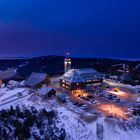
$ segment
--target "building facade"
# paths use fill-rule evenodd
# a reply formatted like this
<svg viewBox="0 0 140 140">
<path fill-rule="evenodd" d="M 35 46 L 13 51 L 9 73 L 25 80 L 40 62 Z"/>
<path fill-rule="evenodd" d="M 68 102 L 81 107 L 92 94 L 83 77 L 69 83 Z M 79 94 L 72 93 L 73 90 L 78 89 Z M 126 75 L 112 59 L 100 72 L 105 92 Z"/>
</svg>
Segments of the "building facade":
<svg viewBox="0 0 140 140">
<path fill-rule="evenodd" d="M 96 85 L 98 85 L 102 83 L 102 78 L 100 74 L 94 69 L 93 68 L 90 68 L 86 69 L 71 69 L 67 71 L 64 75 L 60 77 L 60 86 L 65 89 L 69 90 L 84 89 L 88 89 L 92 88 Z"/>
</svg>

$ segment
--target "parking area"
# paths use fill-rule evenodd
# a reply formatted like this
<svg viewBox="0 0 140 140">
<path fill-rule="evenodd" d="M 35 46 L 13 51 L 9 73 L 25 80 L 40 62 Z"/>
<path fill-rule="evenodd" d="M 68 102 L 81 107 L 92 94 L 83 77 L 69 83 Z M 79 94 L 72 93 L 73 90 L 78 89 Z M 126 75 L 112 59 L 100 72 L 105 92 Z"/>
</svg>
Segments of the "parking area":
<svg viewBox="0 0 140 140">
<path fill-rule="evenodd" d="M 137 94 L 134 89 L 129 88 L 120 86 L 119 85 L 115 85 L 103 83 L 103 85 L 99 87 L 97 87 L 92 91 L 79 90 L 71 91 L 72 92 L 68 94 L 67 99 L 69 103 L 67 105 L 69 108 L 70 102 L 72 106 L 73 104 L 73 110 L 76 110 L 80 112 L 81 109 L 83 112 L 87 112 L 94 113 L 92 112 L 103 114 L 107 116 L 111 116 L 119 118 L 127 118 L 131 116 L 129 109 L 136 103 Z M 56 86 L 58 89 L 58 85 L 56 80 L 54 85 L 53 83 L 54 88 Z M 61 90 L 60 90 L 57 92 L 65 92 Z"/>
<path fill-rule="evenodd" d="M 80 103 L 79 104 L 78 106 L 82 105 L 82 104 L 87 106 L 87 111 L 90 112 L 100 112 L 106 115 L 121 118 L 127 118 L 131 116 L 130 111 L 130 110 L 135 103 L 136 105 L 137 94 L 134 89 L 130 89 L 126 87 L 112 86 L 107 85 L 103 85 L 103 87 L 99 87 L 95 92 L 95 89 L 92 93 L 92 91 L 89 92 L 82 90 L 73 91 L 71 95 L 70 93 L 70 98 L 73 99 L 75 105 L 76 104 Z"/>
<path fill-rule="evenodd" d="M 92 112 L 100 112 L 106 115 L 110 115 L 110 116 L 126 118 L 127 116 L 124 114 L 127 112 L 127 108 L 126 106 L 122 106 L 121 103 L 114 102 L 111 100 L 105 97 L 97 96 L 97 95 L 90 92 L 86 92 L 82 91 L 81 90 L 82 94 L 81 96 L 78 91 L 76 94 L 76 92 L 70 95 L 70 98 L 75 106 L 76 104 L 77 106 L 82 108 L 84 104 L 85 107 L 83 108 L 85 111 Z"/>
</svg>

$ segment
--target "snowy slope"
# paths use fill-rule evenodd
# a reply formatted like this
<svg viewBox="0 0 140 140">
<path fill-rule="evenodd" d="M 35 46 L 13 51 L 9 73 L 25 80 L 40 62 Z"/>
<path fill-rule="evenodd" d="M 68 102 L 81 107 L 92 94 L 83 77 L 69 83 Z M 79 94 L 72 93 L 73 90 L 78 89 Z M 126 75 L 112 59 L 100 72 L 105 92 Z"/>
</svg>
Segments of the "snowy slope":
<svg viewBox="0 0 140 140">
<path fill-rule="evenodd" d="M 29 90 L 25 88 L 18 88 L 11 91 L 7 91 L 7 90 L 7 88 L 0 89 L 0 103 L 7 103 L 5 104 L 0 106 L 0 109 L 6 109 L 10 107 L 12 105 L 14 106 L 18 105 L 33 106 L 39 109 L 45 108 L 47 110 L 55 110 L 57 113 L 57 126 L 60 128 L 64 128 L 66 131 L 66 140 L 139 140 L 140 138 L 140 125 L 138 130 L 137 126 L 135 124 L 135 123 L 128 122 L 124 122 L 120 120 L 110 119 L 103 116 L 98 117 L 88 113 L 80 114 L 75 113 L 68 108 L 67 109 L 66 105 L 61 104 L 54 99 L 48 100 L 44 100 L 34 94 L 28 94 Z M 23 92 L 23 98 L 19 98 L 16 96 L 17 92 Z M 87 120 L 82 118 L 88 118 L 88 116 L 92 116 L 93 117 L 92 121 L 84 121 Z M 99 131 L 97 131 L 98 126 L 102 126 L 102 129 Z M 15 99 L 13 102 L 13 98 Z"/>
<path fill-rule="evenodd" d="M 63 127 L 66 131 L 67 137 L 66 135 L 66 140 L 100 140 L 97 136 L 97 124 L 101 124 L 103 127 L 103 139 L 101 140 L 139 140 L 140 138 L 140 133 L 139 135 L 140 129 L 138 129 L 134 123 L 124 122 L 120 120 L 110 119 L 103 116 L 99 117 L 94 117 L 96 118 L 91 121 L 87 122 L 82 119 L 80 115 L 80 114 L 75 113 L 70 110 L 64 105 L 58 103 L 57 104 L 55 98 L 54 100 L 42 101 L 43 100 L 38 97 L 34 97 L 30 98 L 30 102 L 28 102 L 24 103 L 28 106 L 34 106 L 38 109 L 45 108 L 49 110 L 51 110 L 52 109 L 57 111 L 58 115 L 57 119 L 58 123 L 58 127 L 62 128 Z M 88 115 L 90 116 L 92 114 L 87 114 L 86 112 L 85 116 Z M 35 99 L 35 98 L 36 98 L 36 102 Z M 34 99 L 34 102 L 31 101 L 33 101 Z"/>
<path fill-rule="evenodd" d="M 28 100 L 26 99 L 29 98 L 30 94 L 29 93 L 29 89 L 27 88 L 16 88 L 12 90 L 7 89 L 9 88 L 3 87 L 5 88 L 0 88 L 0 109 L 4 109 L 9 108 L 12 104 L 13 106 L 20 105 L 21 105 L 24 100 Z M 16 95 L 19 93 L 23 93 L 22 94 L 21 96 Z"/>
<path fill-rule="evenodd" d="M 61 126 L 62 126 L 66 129 L 67 137 L 68 140 L 94 140 L 98 139 L 97 134 L 96 136 L 97 127 L 97 123 L 103 125 L 104 132 L 103 133 L 103 140 L 139 140 L 140 138 L 139 132 L 140 130 L 136 129 L 132 131 L 130 130 L 125 131 L 119 127 L 119 126 L 115 120 L 112 120 L 113 124 L 116 124 L 114 125 L 109 125 L 111 124 L 107 123 L 106 118 L 102 117 L 99 117 L 98 119 L 91 123 L 87 123 L 78 118 L 80 117 L 76 115 L 62 107 L 63 108 L 59 108 L 59 116 L 61 121 L 60 122 Z"/>
</svg>

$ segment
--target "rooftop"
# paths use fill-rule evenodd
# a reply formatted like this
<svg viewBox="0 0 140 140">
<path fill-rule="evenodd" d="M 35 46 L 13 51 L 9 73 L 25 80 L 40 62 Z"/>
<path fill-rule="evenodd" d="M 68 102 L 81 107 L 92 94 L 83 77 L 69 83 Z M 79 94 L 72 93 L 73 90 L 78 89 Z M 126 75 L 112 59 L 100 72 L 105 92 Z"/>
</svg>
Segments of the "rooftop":
<svg viewBox="0 0 140 140">
<path fill-rule="evenodd" d="M 39 73 L 33 72 L 25 82 L 25 85 L 30 86 L 32 87 L 37 85 L 45 80 L 47 76 L 47 74 L 43 73 Z"/>
<path fill-rule="evenodd" d="M 67 72 L 62 76 L 61 75 L 60 79 L 70 82 L 85 82 L 87 80 L 94 80 L 94 79 L 99 77 L 99 74 L 95 69 L 91 68 L 87 68 L 85 69 L 72 69 Z"/>
<path fill-rule="evenodd" d="M 38 88 L 38 93 L 42 95 L 45 95 L 51 91 L 52 89 L 50 86 L 44 85 L 39 89 Z"/>
<path fill-rule="evenodd" d="M 1 71 L 0 72 L 0 79 L 3 80 L 9 79 L 14 77 L 15 75 L 16 77 L 16 69 L 7 69 L 9 70 Z"/>
</svg>

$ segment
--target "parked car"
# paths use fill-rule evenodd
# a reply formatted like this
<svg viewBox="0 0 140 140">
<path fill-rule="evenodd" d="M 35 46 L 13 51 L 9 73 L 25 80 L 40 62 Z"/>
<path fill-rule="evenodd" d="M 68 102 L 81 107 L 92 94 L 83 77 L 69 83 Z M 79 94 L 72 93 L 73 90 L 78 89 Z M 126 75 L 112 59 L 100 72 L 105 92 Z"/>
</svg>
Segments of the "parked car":
<svg viewBox="0 0 140 140">
<path fill-rule="evenodd" d="M 125 112 L 125 116 L 129 117 L 133 117 L 133 114 L 131 112 L 127 112 L 126 114 Z"/>
<path fill-rule="evenodd" d="M 111 94 L 113 98 L 117 98 L 117 96 L 112 94 Z"/>
<path fill-rule="evenodd" d="M 107 98 L 109 99 L 113 99 L 113 98 L 112 94 L 108 94 Z"/>
<path fill-rule="evenodd" d="M 136 110 L 140 110 L 140 104 L 135 104 L 131 106 L 131 109 Z"/>
<path fill-rule="evenodd" d="M 117 99 L 113 99 L 113 102 L 117 102 L 116 103 L 120 102 L 120 98 L 115 98 Z"/>
<path fill-rule="evenodd" d="M 91 100 L 86 96 L 81 96 L 82 99 L 87 101 Z"/>
<path fill-rule="evenodd" d="M 100 105 L 102 104 L 98 101 L 96 101 L 96 105 Z"/>
<path fill-rule="evenodd" d="M 102 92 L 97 92 L 96 95 L 100 97 L 104 95 L 103 94 Z"/>
<path fill-rule="evenodd" d="M 94 99 L 90 101 L 92 104 L 96 104 L 96 101 Z"/>
<path fill-rule="evenodd" d="M 74 101 L 72 101 L 73 105 L 78 105 L 78 102 Z"/>
<path fill-rule="evenodd" d="M 97 105 L 100 105 L 101 103 L 99 101 L 95 100 L 94 101 L 93 103 Z"/>
<path fill-rule="evenodd" d="M 87 98 L 91 99 L 95 98 L 91 95 L 88 95 Z"/>
<path fill-rule="evenodd" d="M 81 105 L 81 109 L 86 110 L 88 109 L 88 106 L 87 105 L 83 105 L 82 107 Z"/>
<path fill-rule="evenodd" d="M 83 103 L 78 103 L 77 106 L 81 107 L 82 105 L 83 107 Z"/>
<path fill-rule="evenodd" d="M 92 103 L 98 105 L 102 104 L 98 101 L 93 99 L 91 102 Z"/>
<path fill-rule="evenodd" d="M 130 108 L 126 109 L 130 112 L 133 112 L 134 110 Z"/>
<path fill-rule="evenodd" d="M 114 102 L 120 102 L 120 98 L 119 98 L 116 96 L 114 96 L 113 99 Z"/>
<path fill-rule="evenodd" d="M 105 93 L 104 95 L 103 93 L 103 97 L 107 98 L 108 99 L 113 99 L 112 95 L 110 94 Z"/>
</svg>

